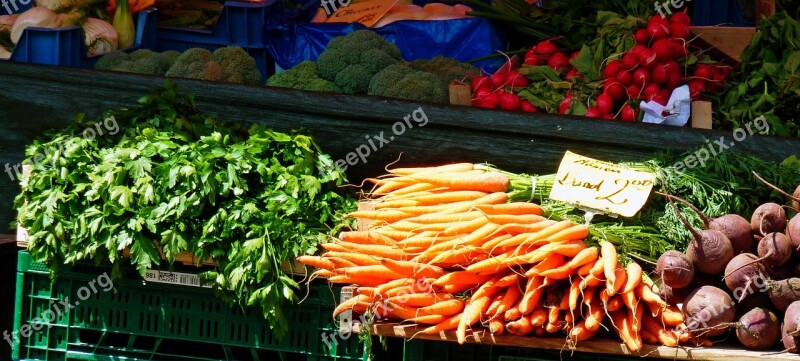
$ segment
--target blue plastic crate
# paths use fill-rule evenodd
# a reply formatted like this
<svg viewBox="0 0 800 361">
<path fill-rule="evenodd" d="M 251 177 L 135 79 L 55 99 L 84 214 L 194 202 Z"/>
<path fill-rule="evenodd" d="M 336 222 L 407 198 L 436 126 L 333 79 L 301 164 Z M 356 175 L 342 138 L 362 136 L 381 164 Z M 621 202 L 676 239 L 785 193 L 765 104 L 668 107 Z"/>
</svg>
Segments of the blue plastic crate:
<svg viewBox="0 0 800 361">
<path fill-rule="evenodd" d="M 59 29 L 29 28 L 24 30 L 19 41 L 13 51 L 9 60 L 13 62 L 47 65 L 92 68 L 100 56 L 87 57 L 85 47 L 83 43 L 83 35 L 80 27 L 73 26 Z M 134 46 L 125 50 L 130 51 L 142 48 L 154 48 L 156 39 L 155 33 L 156 22 L 154 9 L 146 9 L 134 15 L 136 30 L 136 37 Z M 20 6 L 17 12 L 23 12 L 31 6 Z M 16 3 L 21 5 L 21 1 Z"/>
<path fill-rule="evenodd" d="M 263 34 L 265 24 L 270 13 L 275 11 L 279 4 L 277 0 L 266 0 L 265 2 L 255 3 L 232 1 L 226 2 L 217 22 L 211 30 L 201 30 L 173 27 L 167 27 L 159 26 L 157 31 L 159 44 L 163 44 L 167 47 L 177 46 L 177 44 L 193 44 L 192 47 L 198 47 L 194 44 L 226 46 L 239 46 L 245 48 L 264 48 L 265 44 Z"/>
</svg>

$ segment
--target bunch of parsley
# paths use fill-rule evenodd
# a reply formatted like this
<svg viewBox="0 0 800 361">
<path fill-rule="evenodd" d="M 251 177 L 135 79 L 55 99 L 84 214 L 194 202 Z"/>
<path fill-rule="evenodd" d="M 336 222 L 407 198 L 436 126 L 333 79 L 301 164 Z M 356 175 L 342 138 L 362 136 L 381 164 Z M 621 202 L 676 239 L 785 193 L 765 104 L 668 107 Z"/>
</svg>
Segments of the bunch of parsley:
<svg viewBox="0 0 800 361">
<path fill-rule="evenodd" d="M 281 262 L 317 251 L 317 245 L 346 224 L 341 215 L 355 208 L 355 200 L 336 193 L 336 187 L 347 182 L 345 177 L 309 136 L 276 132 L 257 125 L 246 128 L 240 125 L 220 122 L 198 110 L 192 97 L 180 95 L 174 85 L 168 84 L 162 91 L 140 99 L 137 107 L 107 112 L 98 122 L 114 117 L 120 128 L 119 133 L 88 139 L 81 132 L 95 122 L 80 117 L 76 123 L 61 131 L 50 133 L 27 147 L 28 164 L 38 154 L 46 154 L 45 160 L 36 159 L 31 175 L 21 182 L 22 191 L 15 200 L 20 225 L 29 231 L 28 248 L 32 256 L 48 265 L 54 276 L 61 265 L 84 261 L 112 265 L 112 277 L 121 277 L 121 267 L 130 262 L 141 273 L 161 265 L 163 256 L 171 263 L 180 252 L 194 253 L 199 259 L 213 259 L 217 267 L 205 274 L 222 296 L 243 306 L 259 306 L 276 334 L 283 335 L 289 328 L 280 305 L 297 299 L 298 284 L 282 271 Z M 127 248 L 131 258 L 122 257 Z"/>
</svg>

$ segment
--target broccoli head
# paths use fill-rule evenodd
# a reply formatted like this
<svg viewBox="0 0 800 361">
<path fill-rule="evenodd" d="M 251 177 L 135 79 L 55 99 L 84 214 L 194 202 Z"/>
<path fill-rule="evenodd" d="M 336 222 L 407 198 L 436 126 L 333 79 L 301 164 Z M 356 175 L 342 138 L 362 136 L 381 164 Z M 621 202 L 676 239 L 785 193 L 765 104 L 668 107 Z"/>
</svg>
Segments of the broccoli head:
<svg viewBox="0 0 800 361">
<path fill-rule="evenodd" d="M 423 59 L 415 60 L 410 63 L 410 67 L 416 70 L 435 74 L 446 86 L 456 80 L 460 81 L 470 76 L 481 76 L 481 71 L 469 63 L 462 63 L 454 59 L 440 56 L 429 59 Z"/>
<path fill-rule="evenodd" d="M 177 57 L 170 69 L 166 73 L 166 77 L 173 77 L 244 84 L 255 85 L 261 84 L 261 74 L 257 68 L 255 61 L 244 49 L 237 47 L 224 47 L 213 52 L 200 48 L 195 48 L 187 50 Z"/>
<path fill-rule="evenodd" d="M 447 89 L 437 76 L 431 73 L 418 71 L 404 65 L 393 65 L 376 74 L 370 81 L 369 94 L 416 101 L 440 103 L 446 103 L 448 99 Z"/>
<path fill-rule="evenodd" d="M 322 79 L 332 81 L 346 93 L 365 93 L 369 87 L 369 79 L 385 68 L 403 60 L 398 47 L 370 30 L 359 30 L 344 36 L 335 38 L 331 40 L 326 49 L 319 57 L 317 61 L 317 72 Z"/>
<path fill-rule="evenodd" d="M 272 86 L 289 88 L 316 91 L 341 92 L 341 89 L 331 82 L 321 78 L 317 75 L 317 64 L 312 61 L 306 61 L 290 69 L 283 71 L 272 76 L 267 81 L 267 85 Z"/>
<path fill-rule="evenodd" d="M 139 74 L 164 75 L 169 69 L 174 61 L 175 57 L 172 53 L 178 54 L 175 52 L 169 52 L 159 53 L 146 49 L 141 49 L 128 54 L 123 52 L 117 51 L 107 54 L 100 58 L 95 65 L 95 69 L 137 73 Z"/>
</svg>

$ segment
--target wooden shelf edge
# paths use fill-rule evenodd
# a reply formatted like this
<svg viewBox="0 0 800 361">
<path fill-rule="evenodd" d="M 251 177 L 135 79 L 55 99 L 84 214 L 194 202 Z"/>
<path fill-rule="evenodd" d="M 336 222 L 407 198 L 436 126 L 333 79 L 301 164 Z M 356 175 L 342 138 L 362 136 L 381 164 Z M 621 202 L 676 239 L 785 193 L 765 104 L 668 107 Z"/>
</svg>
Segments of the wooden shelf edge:
<svg viewBox="0 0 800 361">
<path fill-rule="evenodd" d="M 467 343 L 553 350 L 567 352 L 580 352 L 618 356 L 640 356 L 648 358 L 680 360 L 738 361 L 757 360 L 796 360 L 800 359 L 797 355 L 773 352 L 766 352 L 750 351 L 742 349 L 721 347 L 713 348 L 696 348 L 688 347 L 674 348 L 663 346 L 644 345 L 641 354 L 633 354 L 620 342 L 608 339 L 600 339 L 585 341 L 573 347 L 567 344 L 564 338 L 554 337 L 535 337 L 508 335 L 492 335 L 484 331 L 468 333 L 467 338 Z M 401 325 L 394 323 L 378 323 L 370 326 L 370 334 L 378 336 L 396 337 L 451 342 L 456 342 L 455 332 L 443 332 L 437 335 L 414 335 L 423 328 L 415 325 Z"/>
</svg>

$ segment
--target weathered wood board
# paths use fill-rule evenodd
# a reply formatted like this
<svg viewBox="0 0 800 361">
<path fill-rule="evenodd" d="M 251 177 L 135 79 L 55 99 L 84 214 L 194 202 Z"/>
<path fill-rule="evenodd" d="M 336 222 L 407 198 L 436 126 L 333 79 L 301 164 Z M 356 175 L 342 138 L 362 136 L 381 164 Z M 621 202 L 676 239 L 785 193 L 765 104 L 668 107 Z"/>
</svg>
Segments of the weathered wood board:
<svg viewBox="0 0 800 361">
<path fill-rule="evenodd" d="M 389 143 L 374 141 L 378 149 L 346 170 L 352 181 L 382 173 L 384 166 L 402 156 L 399 165 L 439 164 L 458 161 L 489 162 L 513 172 L 553 173 L 566 150 L 610 161 L 640 160 L 664 149 L 683 150 L 704 144 L 705 140 L 731 136 L 730 132 L 711 131 L 643 124 L 627 124 L 594 120 L 579 117 L 486 110 L 463 106 L 424 104 L 376 97 L 308 92 L 286 89 L 232 85 L 193 81 L 178 81 L 183 90 L 195 94 L 200 108 L 226 120 L 261 123 L 280 131 L 303 128 L 315 136 L 322 148 L 336 159 L 342 159 L 369 140 L 383 136 Z M 101 72 L 90 70 L 0 63 L 0 159 L 0 167 L 17 164 L 24 159 L 24 146 L 48 129 L 61 128 L 70 122 L 79 111 L 95 117 L 107 109 L 130 106 L 141 96 L 164 84 L 161 77 Z M 757 153 L 770 160 L 780 161 L 791 155 L 800 155 L 800 140 L 754 136 L 734 146 L 731 151 Z M 19 187 L 3 169 L 0 179 L 0 233 L 13 233 L 15 212 L 11 204 Z M 404 121 L 405 117 L 421 107 L 428 122 Z"/>
</svg>

